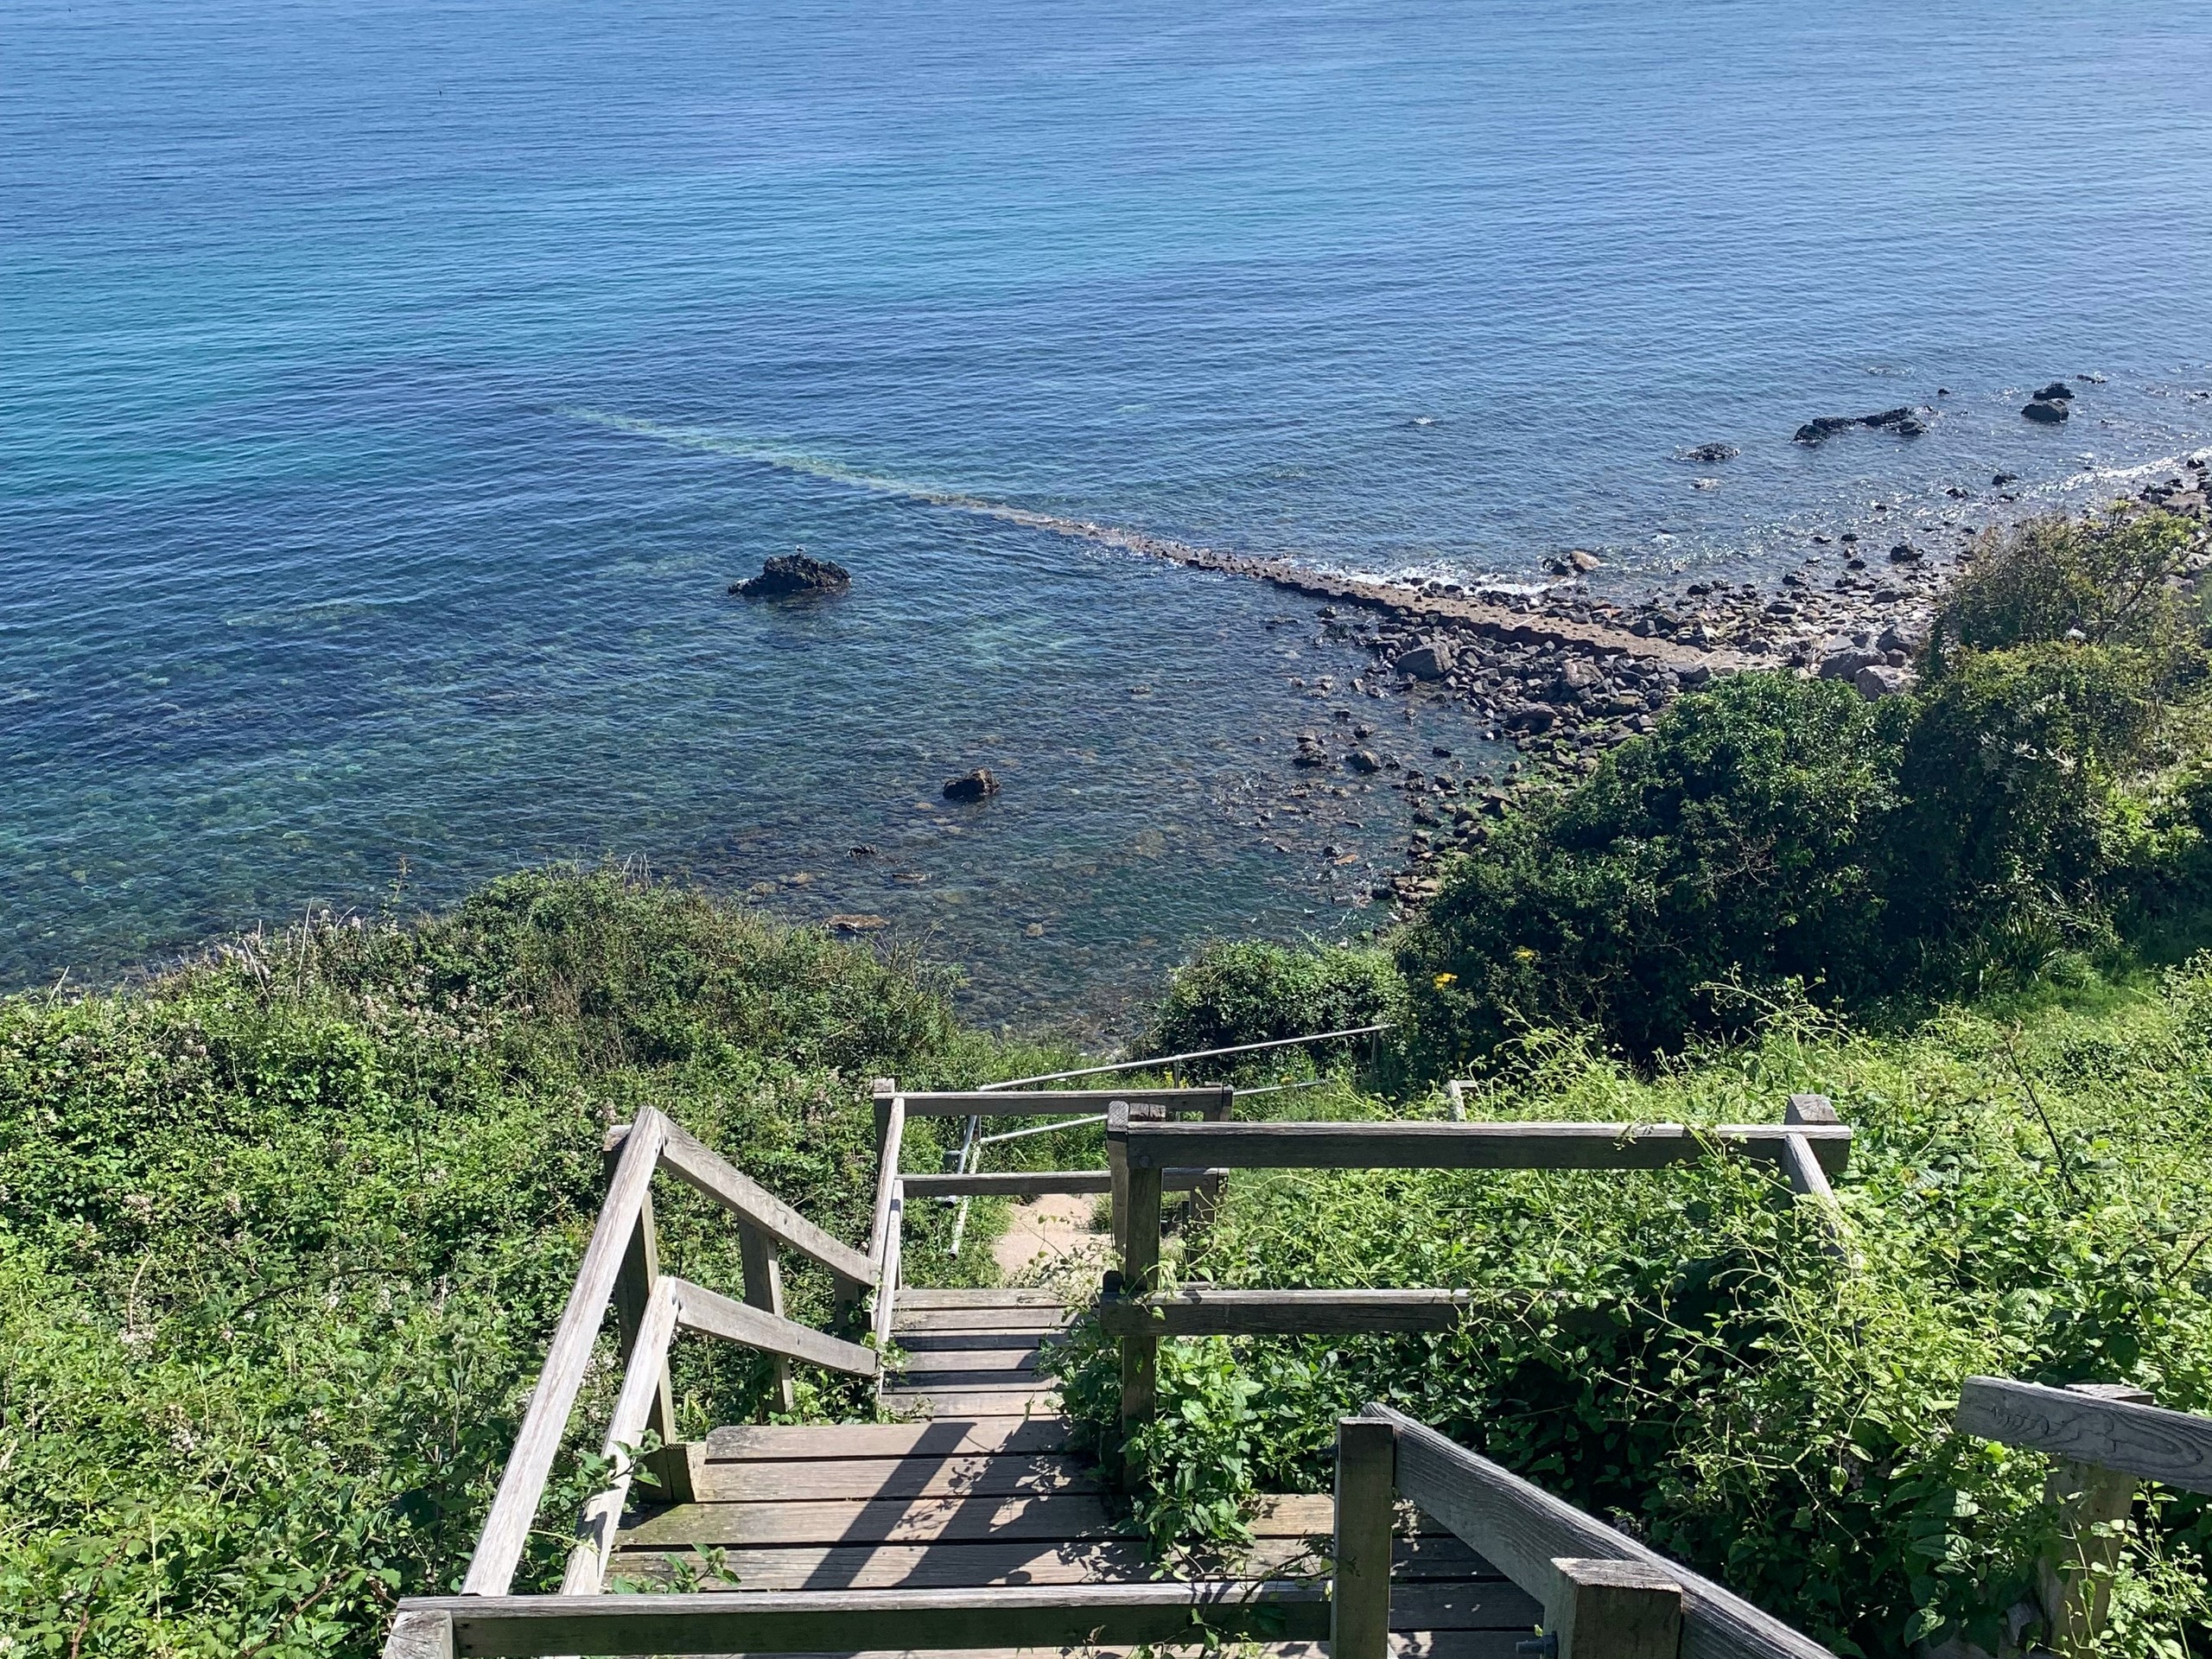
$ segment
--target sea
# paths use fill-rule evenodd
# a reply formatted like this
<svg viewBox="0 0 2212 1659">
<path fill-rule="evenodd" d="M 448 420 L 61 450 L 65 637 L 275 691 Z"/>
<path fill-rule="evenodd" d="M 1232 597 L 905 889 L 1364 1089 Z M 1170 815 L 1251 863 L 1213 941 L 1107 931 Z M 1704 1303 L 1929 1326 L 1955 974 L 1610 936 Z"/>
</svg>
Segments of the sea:
<svg viewBox="0 0 2212 1659">
<path fill-rule="evenodd" d="M 0 987 L 103 984 L 308 910 L 407 914 L 534 861 L 615 861 L 959 965 L 977 1020 L 1127 1027 L 1166 970 L 1209 938 L 1338 938 L 1365 930 L 1408 826 L 1387 791 L 1308 846 L 1275 834 L 1296 738 L 1365 660 L 1315 630 L 1314 601 L 1065 531 L 1087 524 L 1360 573 L 1529 584 L 1565 549 L 1594 550 L 1606 592 L 1707 571 L 1752 581 L 1802 556 L 1810 534 L 2090 505 L 2212 445 L 2212 14 L 2201 5 L 1977 0 L 1917 6 L 1630 0 L 12 0 L 0 10 Z M 849 568 L 849 592 L 809 605 L 748 603 L 728 585 L 797 549 Z M 1448 708 L 1374 703 L 1409 753 L 1485 753 Z M 1791 442 L 1807 418 L 1926 406 L 1929 430 Z M 2078 394 L 2063 428 L 2023 421 L 2025 395 L 2056 378 Z M 1002 786 L 980 806 L 944 801 L 944 781 L 982 765 Z"/>
</svg>

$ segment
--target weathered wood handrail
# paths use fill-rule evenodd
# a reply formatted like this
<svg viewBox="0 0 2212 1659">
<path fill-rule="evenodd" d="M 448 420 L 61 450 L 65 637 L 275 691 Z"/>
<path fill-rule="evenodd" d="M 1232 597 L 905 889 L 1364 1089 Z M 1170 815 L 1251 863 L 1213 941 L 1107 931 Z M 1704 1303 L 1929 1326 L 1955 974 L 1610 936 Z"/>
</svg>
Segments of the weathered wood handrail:
<svg viewBox="0 0 2212 1659">
<path fill-rule="evenodd" d="M 658 1653 L 814 1653 L 1178 1644 L 1212 1637 L 1274 1641 L 1319 1641 L 1329 1632 L 1327 1592 L 1321 1586 L 1295 1582 L 1171 1582 L 906 1590 L 410 1599 L 400 1604 L 400 1622 L 410 1636 L 410 1659 L 457 1659 L 457 1656 L 632 1655 Z"/>
<path fill-rule="evenodd" d="M 616 1301 L 622 1311 L 624 1379 L 602 1446 L 616 1465 L 613 1481 L 587 1505 L 563 1580 L 564 1591 L 595 1593 L 633 1473 L 630 1452 L 651 1431 L 666 1439 L 673 1427 L 666 1387 L 666 1356 L 674 1330 L 690 1329 L 750 1345 L 784 1363 L 794 1359 L 872 1377 L 880 1372 L 877 1351 L 783 1318 L 775 1249 L 787 1245 L 824 1266 L 836 1282 L 841 1306 L 872 1287 L 879 1296 L 879 1324 L 887 1329 L 888 1288 L 882 1281 L 881 1220 L 875 1249 L 864 1255 L 815 1226 L 652 1108 L 607 1137 L 613 1165 L 605 1199 L 461 1587 L 471 1597 L 504 1597 L 512 1585 L 608 1306 Z M 744 1303 L 659 1272 L 651 1211 L 652 1176 L 662 1166 L 737 1217 L 748 1298 Z M 888 1160 L 894 1195 L 897 1153 L 894 1136 Z M 896 1277 L 895 1243 L 887 1267 Z"/>
<path fill-rule="evenodd" d="M 899 1168 L 907 1103 L 903 1092 L 884 1092 L 887 1080 L 878 1080 L 875 1101 L 879 1141 L 878 1179 L 869 1248 L 876 1287 L 872 1328 L 879 1351 L 889 1345 L 901 1253 L 904 1200 Z"/>
<path fill-rule="evenodd" d="M 2094 1651 L 2107 1619 L 2113 1575 L 2123 1547 L 2122 1528 L 2132 1512 L 2139 1480 L 2148 1479 L 2195 1492 L 2212 1492 L 2212 1419 L 2154 1406 L 2147 1392 L 2126 1384 L 2076 1383 L 2062 1388 L 1976 1376 L 1964 1382 L 1955 1421 L 1959 1431 L 2050 1455 L 2053 1462 L 2044 1496 L 2058 1516 L 2054 1535 L 2037 1567 L 2037 1598 L 2048 1623 L 2047 1645 L 2069 1656 Z"/>
<path fill-rule="evenodd" d="M 465 1594 L 505 1595 L 524 1548 L 620 1271 L 647 1195 L 669 1122 L 660 1113 L 648 1107 L 640 1111 L 624 1142 L 607 1197 L 552 1342 L 462 1586 Z"/>
<path fill-rule="evenodd" d="M 1230 1168 L 1408 1168 L 1526 1170 L 1655 1169 L 1707 1160 L 1720 1148 L 1779 1163 L 1793 1141 L 1805 1144 L 1823 1172 L 1837 1172 L 1847 1161 L 1853 1130 L 1841 1124 L 1689 1126 L 1672 1123 L 1477 1122 L 1385 1121 L 1298 1122 L 1142 1123 L 1132 1119 L 1119 1130 L 1109 1115 L 1109 1136 L 1124 1138 L 1130 1169 L 1217 1166 Z"/>
<path fill-rule="evenodd" d="M 1557 1659 L 1598 1659 L 1613 1648 L 1599 1630 L 1562 1630 L 1562 1611 L 1573 1592 L 1593 1579 L 1569 1569 L 1585 1561 L 1631 1562 L 1655 1570 L 1645 1587 L 1678 1586 L 1680 1598 L 1680 1659 L 1834 1659 L 1828 1649 L 1736 1595 L 1417 1421 L 1384 1405 L 1370 1403 L 1362 1420 L 1346 1420 L 1345 1430 L 1362 1421 L 1388 1425 L 1395 1441 L 1394 1488 L 1547 1606 L 1546 1628 L 1560 1638 Z M 1387 1611 L 1388 1581 L 1376 1587 L 1371 1572 L 1358 1580 L 1338 1580 L 1338 1624 L 1365 1634 L 1363 1644 L 1337 1649 L 1331 1659 L 1383 1659 L 1371 1603 L 1378 1595 Z M 1376 1539 L 1376 1506 L 1370 1501 L 1359 1511 L 1369 1537 L 1339 1540 L 1338 1552 L 1364 1561 L 1389 1559 L 1388 1530 Z M 1341 1605 L 1363 1596 L 1364 1605 Z"/>
<path fill-rule="evenodd" d="M 2117 1397 L 2103 1385 L 2062 1388 L 1975 1376 L 1964 1382 L 1955 1423 L 1960 1431 L 2200 1493 L 2212 1493 L 2212 1419 L 2140 1402 L 2141 1392 L 2129 1389 Z"/>
</svg>

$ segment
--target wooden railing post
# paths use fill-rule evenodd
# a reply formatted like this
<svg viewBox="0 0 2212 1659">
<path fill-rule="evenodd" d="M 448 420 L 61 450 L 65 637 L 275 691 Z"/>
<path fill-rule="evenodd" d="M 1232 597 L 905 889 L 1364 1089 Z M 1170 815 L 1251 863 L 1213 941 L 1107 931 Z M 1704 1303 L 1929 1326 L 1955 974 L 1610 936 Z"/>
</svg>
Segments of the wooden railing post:
<svg viewBox="0 0 2212 1659">
<path fill-rule="evenodd" d="M 744 1287 L 744 1300 L 748 1305 L 779 1318 L 785 1315 L 779 1260 L 776 1242 L 752 1224 L 740 1222 L 740 1236 Z M 788 1360 L 778 1356 L 772 1360 L 772 1399 L 773 1410 L 789 1415 L 796 1408 Z"/>
<path fill-rule="evenodd" d="M 1826 1175 L 1805 1136 L 1790 1135 L 1783 1143 L 1783 1167 L 1794 1192 L 1815 1204 L 1830 1236 L 1828 1252 L 1856 1271 L 1864 1264 L 1851 1243 L 1849 1224 Z M 1785 1109 L 1785 1126 L 1837 1126 L 1840 1121 L 1831 1101 L 1825 1095 L 1801 1094 L 1790 1096 Z"/>
<path fill-rule="evenodd" d="M 618 1350 L 625 1369 L 632 1363 L 639 1332 L 660 1274 L 652 1201 L 649 1190 L 641 1202 L 639 1216 L 616 1277 L 613 1295 L 618 1318 Z M 666 1444 L 677 1439 L 668 1367 L 664 1357 L 655 1361 L 659 1373 L 645 1427 Z M 605 1170 L 610 1185 L 627 1130 L 626 1127 L 610 1132 L 604 1145 Z"/>
<path fill-rule="evenodd" d="M 900 1236 L 903 1223 L 903 1194 L 899 1179 L 905 1120 L 904 1097 L 894 1092 L 887 1096 L 880 1094 L 876 1098 L 879 1154 L 878 1185 L 870 1243 L 870 1255 L 874 1267 L 874 1305 L 872 1325 L 879 1353 L 889 1346 L 900 1258 Z"/>
<path fill-rule="evenodd" d="M 836 1289 L 834 1322 L 839 1332 L 860 1335 L 861 1322 L 860 1315 L 861 1298 L 866 1288 L 840 1280 Z M 880 1181 L 882 1146 L 887 1133 L 891 1100 L 899 1093 L 895 1078 L 878 1077 L 872 1081 L 871 1096 L 874 1108 Z M 870 1255 L 874 1255 L 875 1241 L 870 1240 Z"/>
<path fill-rule="evenodd" d="M 1555 1659 L 1678 1659 L 1681 1642 L 1683 1596 L 1681 1585 L 1657 1567 L 1637 1560 L 1561 1557 L 1552 1560 L 1556 1587 L 1546 1602 L 1546 1630 L 1556 1643 Z"/>
<path fill-rule="evenodd" d="M 1126 1210 L 1122 1250 L 1122 1269 L 1126 1294 L 1135 1298 L 1148 1295 L 1158 1288 L 1161 1220 L 1161 1170 L 1155 1160 L 1130 1160 L 1127 1155 L 1127 1138 L 1131 1123 L 1159 1122 L 1165 1114 L 1158 1104 L 1131 1105 L 1118 1102 L 1109 1105 L 1109 1140 L 1118 1128 L 1124 1149 Z M 1158 1337 L 1149 1330 L 1123 1337 L 1122 1345 L 1121 1408 L 1125 1443 L 1153 1416 L 1155 1405 Z M 1125 1473 L 1133 1485 L 1138 1476 L 1133 1455 L 1125 1452 Z"/>
<path fill-rule="evenodd" d="M 1330 1649 L 1331 1659 L 1387 1659 L 1395 1494 L 1395 1432 L 1390 1424 L 1367 1418 L 1347 1418 L 1339 1421 L 1335 1488 L 1335 1530 Z"/>
<path fill-rule="evenodd" d="M 2135 1475 L 2085 1461 L 2054 1456 L 2044 1498 L 2060 1511 L 2056 1541 L 2037 1564 L 2038 1598 L 2047 1618 L 2050 1644 L 2063 1656 L 2084 1653 L 2093 1648 L 2107 1617 L 2112 1581 L 2124 1544 L 2120 1528 L 2129 1516 L 2139 1484 Z M 2067 1391 L 2126 1404 L 2150 1405 L 2152 1395 L 2139 1388 L 2119 1384 L 2076 1383 Z"/>
</svg>

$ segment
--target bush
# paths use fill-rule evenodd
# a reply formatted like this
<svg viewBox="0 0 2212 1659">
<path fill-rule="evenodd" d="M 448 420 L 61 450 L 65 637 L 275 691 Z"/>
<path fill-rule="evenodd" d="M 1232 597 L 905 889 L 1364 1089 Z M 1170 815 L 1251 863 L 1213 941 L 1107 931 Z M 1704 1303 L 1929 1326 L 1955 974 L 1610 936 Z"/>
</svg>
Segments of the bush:
<svg viewBox="0 0 2212 1659">
<path fill-rule="evenodd" d="M 1586 784 L 1510 821 L 1484 852 L 1450 866 L 1434 901 L 1400 939 L 1400 962 L 1421 1002 L 1424 1039 L 1440 1063 L 1492 1049 L 1522 1025 L 1595 1025 L 1635 1052 L 1649 1053 L 1677 1043 L 1690 1030 L 1741 1023 L 1748 1005 L 1714 992 L 1726 982 L 1805 979 L 1857 997 L 1878 988 L 1885 950 L 1880 841 L 1896 804 L 1894 783 L 1907 709 L 1897 701 L 1871 704 L 1839 683 L 1747 673 L 1675 703 L 1650 739 L 1618 747 Z"/>
<path fill-rule="evenodd" d="M 1153 1481 L 1140 1518 L 1186 1544 L 1235 1544 L 1234 1490 L 1328 1491 L 1338 1418 L 1384 1401 L 1726 1584 L 1845 1655 L 1899 1655 L 1960 1633 L 1993 1654 L 2045 1538 L 2044 1459 L 1953 1433 L 1959 1383 L 1976 1372 L 2046 1382 L 2135 1382 L 2177 1409 L 2212 1409 L 2212 1204 L 2202 1151 L 2212 1126 L 2212 962 L 2200 961 L 2147 995 L 2102 994 L 2090 1014 L 2050 1007 L 2019 1020 L 1952 1011 L 1905 1037 L 1866 1036 L 1800 1010 L 1774 1017 L 1744 1046 L 1703 1050 L 1645 1078 L 1574 1040 L 1547 1034 L 1516 1042 L 1468 1105 L 1476 1118 L 1713 1122 L 1772 1119 L 1790 1092 L 1826 1092 L 1859 1134 L 1838 1191 L 1862 1265 L 1839 1262 L 1816 1217 L 1769 1173 L 1738 1160 L 1649 1173 L 1283 1171 L 1237 1180 L 1208 1233 L 1187 1238 L 1169 1274 L 1226 1287 L 1453 1287 L 1471 1292 L 1471 1313 L 1455 1330 L 1398 1336 L 1214 1339 L 1162 1344 L 1160 1413 L 1135 1448 Z M 2200 1649 L 2207 1617 L 2205 1501 L 2176 1493 L 2138 1522 L 2119 1590 L 2128 1613 L 2104 1651 L 2161 1659 Z M 1113 1348 L 1084 1329 L 1060 1359 L 1069 1405 L 1110 1446 L 1120 1405 Z"/>
<path fill-rule="evenodd" d="M 207 963 L 125 995 L 0 1000 L 0 1624 L 22 1654 L 372 1656 L 396 1596 L 452 1589 L 467 1561 L 601 1198 L 603 1130 L 648 1104 L 664 1109 L 833 1233 L 865 1238 L 875 1173 L 867 1079 L 881 1071 L 921 1084 L 969 1083 L 998 1056 L 956 1025 L 939 986 L 870 952 L 664 887 L 558 870 L 508 879 L 417 928 L 311 925 L 280 938 L 245 938 Z M 555 1585 L 616 1381 L 611 1340 L 598 1356 L 518 1586 Z M 671 1355 L 678 1418 L 691 1434 L 762 1408 L 766 1367 L 730 1344 L 682 1341 Z M 655 1207 L 671 1268 L 727 1288 L 742 1281 L 728 1217 L 664 1183 Z M 960 1276 L 943 1249 L 947 1217 L 924 1205 L 907 1222 L 917 1274 Z M 874 1409 L 865 1389 L 803 1373 L 805 1408 L 817 1415 Z M 795 1317 L 824 1323 L 832 1292 L 818 1273 L 792 1262 L 785 1285 Z M 913 1124 L 908 1141 L 921 1167 L 937 1162 L 933 1125 Z"/>
<path fill-rule="evenodd" d="M 1940 673 L 1954 653 L 2063 641 L 2137 646 L 2158 657 L 2201 658 L 2204 624 L 2202 603 L 2183 586 L 2203 538 L 2198 525 L 2178 515 L 2123 502 L 2097 518 L 2046 518 L 1986 537 L 1978 543 L 1971 569 L 1955 582 L 1929 633 L 1929 660 Z"/>
<path fill-rule="evenodd" d="M 1299 948 L 1258 942 L 1211 944 L 1172 975 L 1139 1052 L 1151 1056 L 1185 1053 L 1388 1022 L 1402 1023 L 1406 1016 L 1405 988 L 1388 950 L 1327 944 Z M 1317 1062 L 1332 1054 L 1365 1054 L 1366 1039 L 1303 1047 Z M 1237 1058 L 1192 1064 L 1192 1076 L 1229 1076 L 1239 1067 Z"/>
</svg>

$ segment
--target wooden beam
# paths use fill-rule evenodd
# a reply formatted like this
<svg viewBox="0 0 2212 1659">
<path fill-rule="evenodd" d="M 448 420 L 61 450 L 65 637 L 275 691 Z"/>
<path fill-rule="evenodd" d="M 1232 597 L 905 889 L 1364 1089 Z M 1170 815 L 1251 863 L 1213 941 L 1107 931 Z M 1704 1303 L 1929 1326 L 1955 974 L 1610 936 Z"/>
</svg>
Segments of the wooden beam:
<svg viewBox="0 0 2212 1659">
<path fill-rule="evenodd" d="M 1388 1121 L 1168 1124 L 1129 1128 L 1126 1154 L 1130 1168 L 1207 1166 L 1248 1168 L 1654 1169 L 1705 1160 L 1716 1147 L 1775 1162 L 1790 1137 L 1802 1137 L 1824 1170 L 1833 1173 L 1847 1160 L 1853 1131 L 1848 1126 L 1723 1125 L 1701 1128 L 1668 1123 L 1467 1122 Z"/>
<path fill-rule="evenodd" d="M 602 1445 L 601 1455 L 613 1462 L 613 1476 L 608 1486 L 587 1502 L 564 1573 L 562 1592 L 570 1594 L 596 1594 L 602 1587 L 605 1568 L 632 1479 L 632 1452 L 641 1443 L 665 1383 L 667 1351 L 676 1326 L 676 1280 L 658 1280 L 644 1313 Z"/>
<path fill-rule="evenodd" d="M 1330 1659 L 1385 1659 L 1389 1652 L 1392 1593 L 1391 1575 L 1395 1501 L 1395 1433 L 1390 1423 L 1352 1417 L 1339 1421 L 1335 1477 L 1333 1567 L 1331 1585 Z"/>
<path fill-rule="evenodd" d="M 618 1317 L 618 1354 L 626 1370 L 632 1363 L 638 1334 L 652 1298 L 659 1271 L 657 1237 L 652 1195 L 648 1189 L 615 1282 L 613 1299 Z M 673 1437 L 674 1413 L 664 1357 L 645 1427 L 665 1440 Z M 606 1178 L 611 1185 L 627 1127 L 609 1132 L 605 1149 Z"/>
<path fill-rule="evenodd" d="M 1541 1597 L 1553 1590 L 1555 1559 L 1564 1558 L 1631 1560 L 1656 1567 L 1681 1586 L 1683 1601 L 1682 1659 L 1834 1659 L 1828 1650 L 1752 1605 L 1409 1417 L 1380 1404 L 1370 1403 L 1363 1414 L 1391 1422 L 1398 1433 L 1397 1476 L 1399 1492 L 1446 1527 L 1523 1589 Z"/>
<path fill-rule="evenodd" d="M 750 1223 L 741 1218 L 739 1228 L 745 1300 L 747 1305 L 778 1318 L 784 1317 L 782 1284 L 777 1243 L 773 1236 Z M 795 1400 L 788 1361 L 779 1357 L 772 1360 L 771 1409 L 785 1416 L 794 1412 Z"/>
<path fill-rule="evenodd" d="M 452 1620 L 457 1649 L 474 1656 L 628 1655 L 648 1653 L 811 1653 L 999 1647 L 1067 1648 L 1101 1643 L 1187 1643 L 1210 1636 L 1279 1641 L 1321 1639 L 1329 1627 L 1325 1592 L 1318 1586 L 1288 1582 L 1200 1581 L 1033 1587 L 1003 1586 L 950 1590 L 791 1592 L 770 1596 L 720 1593 L 424 1598 L 401 1603 L 402 1611 L 444 1615 Z"/>
<path fill-rule="evenodd" d="M 766 1353 L 865 1376 L 880 1374 L 876 1351 L 785 1319 L 765 1313 L 743 1303 L 673 1276 L 664 1275 L 663 1282 L 674 1287 L 676 1323 L 680 1326 L 734 1341 Z"/>
<path fill-rule="evenodd" d="M 872 1280 L 873 1267 L 868 1255 L 833 1237 L 742 1173 L 717 1154 L 678 1127 L 669 1123 L 663 1160 L 677 1178 L 775 1239 L 823 1266 L 834 1275 L 863 1289 Z"/>
<path fill-rule="evenodd" d="M 1643 1561 L 1609 1559 L 1559 1558 L 1554 1561 L 1555 1588 L 1546 1599 L 1545 1627 L 1556 1640 L 1556 1659 L 1678 1659 L 1682 1634 L 1683 1594 L 1681 1585 L 1667 1572 Z"/>
<path fill-rule="evenodd" d="M 1472 1293 L 1463 1290 L 1401 1289 L 1354 1290 L 1220 1289 L 1187 1287 L 1139 1299 L 1101 1300 L 1094 1310 L 1100 1326 L 1111 1335 L 1124 1335 L 1148 1330 L 1154 1336 L 1288 1334 L 1331 1334 L 1442 1330 L 1457 1325 L 1472 1304 Z"/>
<path fill-rule="evenodd" d="M 1036 1090 L 906 1091 L 903 1096 L 908 1116 L 1027 1117 L 1096 1115 L 1116 1101 L 1161 1105 L 1170 1115 L 1224 1109 L 1224 1101 L 1233 1099 L 1235 1090 L 1228 1084 L 1160 1089 L 1134 1088 Z M 889 1092 L 879 1090 L 879 1098 Z"/>
<path fill-rule="evenodd" d="M 452 1618 L 445 1612 L 402 1611 L 395 1619 L 382 1652 L 382 1659 L 455 1659 Z"/>
<path fill-rule="evenodd" d="M 2073 1389 L 1975 1376 L 1964 1383 L 1955 1424 L 1960 1431 L 2112 1470 L 2196 1492 L 2212 1493 L 2212 1419 Z"/>
<path fill-rule="evenodd" d="M 887 1344 L 892 1328 L 903 1215 L 899 1167 L 906 1116 L 904 1095 L 895 1094 L 878 1099 L 879 1137 L 879 1172 L 869 1249 L 874 1297 L 872 1327 L 879 1351 Z"/>
<path fill-rule="evenodd" d="M 1126 1294 L 1135 1298 L 1148 1294 L 1157 1288 L 1160 1238 L 1161 1173 L 1159 1166 L 1140 1167 L 1131 1160 L 1126 1179 L 1127 1216 L 1118 1230 L 1122 1240 L 1122 1269 Z M 1147 1329 L 1139 1329 L 1121 1338 L 1121 1411 L 1125 1443 L 1154 1414 L 1158 1337 Z M 1154 1104 L 1117 1102 L 1109 1105 L 1109 1134 L 1128 1140 L 1137 1126 L 1156 1120 L 1162 1109 Z M 1124 1477 L 1133 1487 L 1140 1478 L 1133 1454 L 1125 1449 Z"/>
<path fill-rule="evenodd" d="M 480 1596 L 505 1595 L 526 1543 L 549 1471 L 564 1439 L 568 1420 L 671 1125 L 657 1109 L 641 1109 L 625 1140 L 604 1203 L 462 1585 L 465 1593 Z"/>
</svg>

